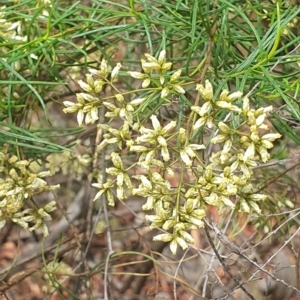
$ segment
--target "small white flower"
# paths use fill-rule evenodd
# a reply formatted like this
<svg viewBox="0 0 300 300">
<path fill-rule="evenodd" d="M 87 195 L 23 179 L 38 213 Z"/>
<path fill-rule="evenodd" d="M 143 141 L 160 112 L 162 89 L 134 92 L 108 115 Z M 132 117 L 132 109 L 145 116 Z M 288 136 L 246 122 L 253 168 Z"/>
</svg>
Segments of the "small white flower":
<svg viewBox="0 0 300 300">
<path fill-rule="evenodd" d="M 121 63 L 117 63 L 117 64 L 113 69 L 111 74 L 111 78 L 112 80 L 116 78 L 117 77 L 120 70 L 122 66 Z"/>
</svg>

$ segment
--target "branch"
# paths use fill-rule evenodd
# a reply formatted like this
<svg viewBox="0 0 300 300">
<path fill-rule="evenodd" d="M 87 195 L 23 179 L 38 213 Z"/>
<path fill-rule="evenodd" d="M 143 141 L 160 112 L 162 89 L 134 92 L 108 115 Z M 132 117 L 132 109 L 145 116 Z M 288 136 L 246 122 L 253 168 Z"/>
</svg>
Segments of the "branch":
<svg viewBox="0 0 300 300">
<path fill-rule="evenodd" d="M 255 262 L 250 259 L 245 255 L 241 249 L 228 239 L 226 235 L 225 235 L 217 228 L 216 224 L 213 220 L 212 223 L 212 227 L 218 238 L 223 245 L 231 251 L 236 254 L 245 259 L 250 263 L 255 266 L 258 270 L 264 273 L 272 278 L 277 282 L 281 283 L 287 287 L 294 290 L 295 291 L 300 295 L 300 291 L 296 288 L 290 285 L 283 280 L 278 278 L 263 268 L 267 263 L 267 261 L 263 266 L 263 267 L 260 266 Z M 253 278 L 258 271 L 253 274 L 252 273 L 251 279 Z M 290 239 L 288 241 L 283 244 L 285 245 L 279 249 L 281 249 L 285 246 Z M 276 255 L 274 255 L 268 260 L 270 260 Z M 298 233 L 299 229 L 295 232 Z"/>
<path fill-rule="evenodd" d="M 0 291 L 0 293 L 3 293 L 12 287 L 18 284 L 26 278 L 39 270 L 45 266 L 44 262 L 40 263 L 35 267 L 28 269 L 24 271 L 19 271 L 22 264 L 19 265 L 14 268 L 11 273 L 7 274 L 6 278 L 8 278 L 9 279 L 5 282 L 4 280 L 5 278 L 1 280 Z M 64 254 L 78 246 L 77 242 L 74 242 L 68 246 L 57 253 L 54 254 L 47 258 L 46 261 L 47 264 L 56 259 L 56 260 L 64 255 Z M 49 248 L 44 254 L 52 250 L 53 247 Z"/>
<path fill-rule="evenodd" d="M 211 237 L 208 229 L 209 225 L 208 225 L 207 221 L 205 221 L 205 225 L 204 227 L 209 243 L 216 255 L 222 265 L 224 269 L 233 280 L 244 292 L 250 299 L 255 300 L 256 300 L 253 295 L 250 294 L 243 285 L 245 283 L 240 283 L 240 281 L 234 277 L 230 270 L 230 269 L 225 263 L 225 262 L 219 253 L 215 246 Z M 220 241 L 222 242 L 221 239 Z"/>
</svg>

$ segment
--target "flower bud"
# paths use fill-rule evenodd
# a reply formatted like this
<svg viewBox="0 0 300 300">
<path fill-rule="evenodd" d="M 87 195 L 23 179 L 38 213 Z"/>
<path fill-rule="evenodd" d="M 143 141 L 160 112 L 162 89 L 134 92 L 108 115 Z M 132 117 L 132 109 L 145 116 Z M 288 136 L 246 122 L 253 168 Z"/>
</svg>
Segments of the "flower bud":
<svg viewBox="0 0 300 300">
<path fill-rule="evenodd" d="M 180 68 L 179 70 L 178 70 L 174 73 L 172 75 L 170 79 L 171 84 L 172 83 L 176 81 L 180 76 L 182 71 Z"/>
<path fill-rule="evenodd" d="M 165 234 L 160 234 L 154 237 L 153 240 L 155 241 L 159 241 L 168 242 L 172 241 L 173 237 L 174 236 L 169 233 Z"/>
<path fill-rule="evenodd" d="M 164 60 L 166 56 L 166 51 L 164 50 L 162 50 L 159 55 L 158 59 L 158 63 L 161 64 L 163 64 Z"/>
<path fill-rule="evenodd" d="M 122 66 L 121 63 L 117 63 L 117 64 L 112 71 L 111 76 L 111 78 L 112 80 L 116 78 L 117 77 L 120 70 Z"/>
<path fill-rule="evenodd" d="M 132 77 L 136 79 L 144 79 L 148 78 L 148 75 L 140 72 L 136 72 L 128 71 L 127 73 Z"/>
<path fill-rule="evenodd" d="M 111 154 L 112 161 L 115 167 L 119 169 L 123 169 L 123 164 L 121 159 L 119 155 L 120 154 L 118 154 L 114 152 L 112 153 Z"/>
<path fill-rule="evenodd" d="M 230 132 L 231 131 L 229 126 L 223 122 L 222 121 L 218 123 L 218 126 L 221 131 L 226 134 L 229 134 Z"/>
<path fill-rule="evenodd" d="M 207 101 L 211 101 L 213 98 L 213 88 L 211 84 L 207 79 L 205 82 L 205 89 L 204 86 L 201 84 L 199 84 L 196 86 L 196 90 L 199 91 L 199 92 L 203 99 L 205 99 Z"/>
</svg>

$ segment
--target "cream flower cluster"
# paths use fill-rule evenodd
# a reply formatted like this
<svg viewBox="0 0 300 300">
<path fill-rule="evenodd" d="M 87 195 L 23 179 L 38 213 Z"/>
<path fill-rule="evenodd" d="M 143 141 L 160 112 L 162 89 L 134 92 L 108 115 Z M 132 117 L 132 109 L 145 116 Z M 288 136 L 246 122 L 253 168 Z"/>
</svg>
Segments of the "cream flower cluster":
<svg viewBox="0 0 300 300">
<path fill-rule="evenodd" d="M 5 224 L 8 219 L 19 225 L 32 231 L 38 228 L 42 229 L 44 236 L 48 236 L 48 229 L 45 223 L 45 221 L 51 220 L 50 212 L 54 211 L 56 208 L 55 200 L 48 203 L 45 207 L 41 208 L 36 205 L 32 208 L 25 208 L 27 202 L 32 200 L 34 195 L 59 188 L 59 185 L 53 186 L 49 186 L 43 178 L 52 175 L 47 171 L 38 173 L 34 173 L 30 168 L 30 162 L 26 160 L 20 160 L 15 156 L 10 156 L 0 151 L 0 171 L 1 175 L 0 182 L 0 230 Z"/>
<path fill-rule="evenodd" d="M 270 158 L 269 149 L 273 148 L 273 141 L 279 138 L 280 134 L 264 133 L 268 128 L 265 122 L 268 114 L 272 111 L 272 107 L 251 109 L 248 97 L 241 99 L 242 92 L 230 93 L 225 89 L 219 97 L 215 97 L 212 84 L 208 81 L 195 87 L 204 103 L 200 106 L 191 106 L 192 111 L 188 118 L 195 121 L 189 129 L 183 119 L 163 121 L 153 112 L 149 122 L 143 118 L 144 111 L 150 107 L 153 99 L 161 99 L 161 103 L 171 100 L 171 94 L 181 95 L 185 93 L 181 70 L 172 71 L 172 63 L 166 61 L 166 51 L 159 52 L 158 59 L 148 53 L 141 61 L 142 72 L 131 71 L 127 72 L 133 78 L 141 81 L 142 88 L 138 92 L 144 91 L 141 98 L 133 98 L 137 91 L 120 92 L 114 83 L 122 69 L 120 64 L 111 70 L 104 59 L 99 70 L 92 70 L 86 75 L 87 81 L 78 82 L 85 92 L 77 94 L 77 103 L 65 102 L 64 112 L 69 113 L 77 112 L 78 125 L 93 123 L 99 119 L 98 111 L 102 106 L 106 111 L 105 115 L 108 120 L 118 119 L 118 122 L 108 122 L 98 125 L 104 132 L 102 140 L 96 150 L 113 149 L 110 155 L 112 165 L 106 169 L 107 181 L 93 184 L 98 190 L 95 200 L 105 195 L 110 205 L 114 205 L 116 198 L 122 200 L 131 195 L 137 195 L 146 199 L 142 210 L 153 211 L 145 218 L 151 222 L 150 228 L 161 228 L 165 233 L 158 235 L 153 239 L 168 242 L 174 254 L 179 244 L 184 250 L 194 240 L 188 231 L 204 226 L 203 219 L 208 205 L 216 206 L 221 214 L 226 209 L 236 209 L 242 212 L 261 214 L 260 202 L 266 199 L 265 195 L 256 193 L 250 181 L 255 166 L 260 162 L 267 162 Z M 214 133 L 208 145 L 195 142 L 197 136 L 206 130 Z M 103 85 L 110 85 L 115 92 L 114 96 L 104 98 Z M 206 149 L 215 149 L 214 144 L 219 144 L 221 150 L 214 152 Z M 169 180 L 178 173 L 178 181 L 174 186 L 174 180 Z M 220 110 L 228 116 L 220 121 Z M 139 175 L 131 176 L 139 168 Z M 129 156 L 131 163 L 128 167 Z"/>
</svg>

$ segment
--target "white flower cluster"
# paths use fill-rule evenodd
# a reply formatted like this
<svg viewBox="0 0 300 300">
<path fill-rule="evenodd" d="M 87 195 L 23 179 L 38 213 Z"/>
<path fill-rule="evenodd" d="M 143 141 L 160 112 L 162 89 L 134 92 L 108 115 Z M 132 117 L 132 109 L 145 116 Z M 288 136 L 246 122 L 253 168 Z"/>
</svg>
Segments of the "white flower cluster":
<svg viewBox="0 0 300 300">
<path fill-rule="evenodd" d="M 35 206 L 34 208 L 25 208 L 26 203 L 31 200 L 34 195 L 59 188 L 59 185 L 53 186 L 49 186 L 46 181 L 41 179 L 50 175 L 50 172 L 46 171 L 46 172 L 35 173 L 30 170 L 30 162 L 25 160 L 20 160 L 15 156 L 10 156 L 0 151 L 0 171 L 1 175 L 0 182 L 0 229 L 4 226 L 7 220 L 9 219 L 21 226 L 30 230 L 34 230 L 41 227 L 44 234 L 46 237 L 48 234 L 48 229 L 44 221 L 51 220 L 50 212 L 54 211 L 56 209 L 56 205 L 55 201 L 50 202 L 43 208 Z M 35 224 L 29 228 L 29 223 Z"/>
<path fill-rule="evenodd" d="M 95 200 L 105 194 L 110 205 L 114 205 L 114 190 L 118 199 L 122 200 L 129 195 L 136 195 L 146 198 L 143 210 L 153 210 L 155 214 L 146 216 L 147 220 L 151 222 L 151 228 L 160 228 L 168 232 L 156 236 L 155 240 L 170 242 L 171 249 L 174 254 L 179 244 L 184 249 L 194 241 L 188 231 L 204 226 L 203 220 L 208 205 L 217 206 L 221 214 L 227 208 L 247 213 L 261 214 L 259 202 L 266 199 L 265 195 L 255 193 L 250 180 L 253 173 L 252 169 L 260 161 L 265 162 L 270 159 L 269 149 L 273 147 L 273 141 L 281 136 L 277 134 L 261 134 L 262 130 L 268 130 L 265 120 L 272 107 L 251 109 L 248 98 L 242 99 L 243 104 L 238 106 L 235 102 L 243 96 L 241 92 L 230 93 L 226 90 L 214 101 L 213 87 L 208 80 L 203 87 L 200 83 L 196 88 L 204 102 L 202 106 L 192 106 L 189 120 L 194 120 L 191 128 L 184 127 L 190 122 L 184 123 L 173 120 L 164 123 L 154 114 L 150 117 L 151 123 L 141 122 L 143 111 L 155 96 L 167 101 L 170 94 L 185 94 L 181 78 L 181 70 L 171 71 L 172 64 L 166 61 L 166 51 L 161 51 L 157 59 L 153 55 L 145 54 L 146 60 L 142 59 L 142 72 L 127 72 L 132 77 L 142 81 L 142 89 L 147 96 L 131 100 L 127 98 L 136 91 L 120 93 L 114 84 L 122 67 L 119 63 L 111 72 L 105 60 L 103 60 L 99 71 L 92 70 L 87 76 L 87 82 L 78 82 L 85 92 L 77 95 L 78 103 L 66 102 L 64 112 L 68 113 L 77 112 L 78 125 L 93 123 L 98 119 L 98 109 L 103 106 L 106 111 L 105 116 L 110 119 L 119 118 L 118 128 L 111 126 L 109 122 L 97 125 L 104 131 L 103 139 L 96 150 L 101 151 L 108 146 L 115 146 L 114 152 L 110 153 L 112 166 L 105 169 L 109 180 L 92 184 L 99 189 Z M 222 149 L 205 160 L 206 148 L 204 144 L 192 142 L 196 134 L 205 127 L 215 130 L 216 134 L 210 141 L 211 144 L 220 144 Z M 109 98 L 101 97 L 102 87 L 108 83 L 116 92 L 114 96 Z M 232 116 L 228 120 L 218 121 L 220 109 Z M 125 153 L 131 157 L 133 163 L 126 168 L 123 159 Z M 178 184 L 172 186 L 169 180 L 179 170 Z M 138 167 L 143 169 L 143 174 L 130 177 L 131 172 Z M 186 179 L 185 173 L 193 174 L 190 179 Z"/>
</svg>

